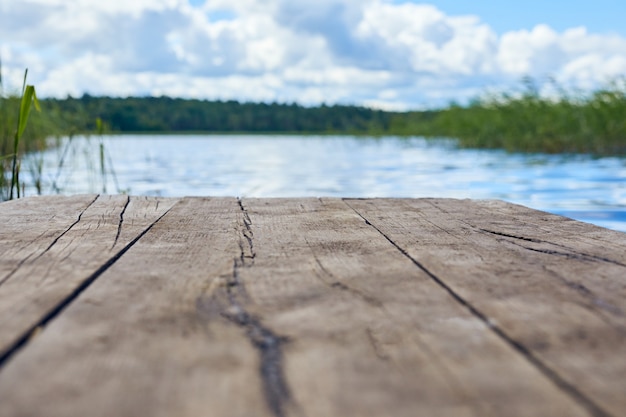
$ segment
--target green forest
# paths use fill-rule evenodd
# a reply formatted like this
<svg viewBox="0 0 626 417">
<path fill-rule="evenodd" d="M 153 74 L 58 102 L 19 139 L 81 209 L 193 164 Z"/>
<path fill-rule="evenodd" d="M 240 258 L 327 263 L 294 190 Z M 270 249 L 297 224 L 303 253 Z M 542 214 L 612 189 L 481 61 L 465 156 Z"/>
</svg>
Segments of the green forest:
<svg viewBox="0 0 626 417">
<path fill-rule="evenodd" d="M 126 98 L 94 97 L 84 94 L 81 98 L 69 98 L 61 100 L 50 99 L 43 101 L 42 105 L 49 111 L 59 115 L 65 127 L 79 131 L 94 130 L 96 118 L 100 118 L 111 132 L 211 132 L 302 133 L 339 133 L 354 134 L 370 132 L 384 133 L 388 131 L 394 114 L 355 106 L 330 106 L 306 107 L 296 104 L 241 103 L 236 101 L 209 101 L 162 97 L 134 97 Z"/>
<path fill-rule="evenodd" d="M 26 151 L 40 148 L 45 145 L 43 137 L 91 133 L 96 132 L 96 122 L 100 119 L 107 133 L 275 133 L 360 135 L 377 136 L 414 136 L 455 138 L 461 147 L 506 149 L 510 151 L 564 153 L 582 153 L 602 155 L 626 155 L 626 79 L 587 94 L 562 92 L 558 97 L 544 98 L 532 84 L 528 84 L 516 92 L 486 95 L 476 98 L 466 105 L 452 104 L 443 108 L 419 111 L 391 112 L 350 105 L 326 105 L 308 107 L 297 104 L 259 103 L 242 103 L 235 101 L 214 101 L 161 97 L 96 97 L 86 94 L 79 98 L 51 99 L 40 100 L 41 112 L 33 112 L 21 146 Z M 0 153 L 7 156 L 19 100 L 15 97 L 4 97 L 0 102 Z"/>
<path fill-rule="evenodd" d="M 418 136 L 455 138 L 462 147 L 506 149 L 510 151 L 564 153 L 585 153 L 603 155 L 626 155 L 626 79 L 587 94 L 562 92 L 558 95 L 548 98 L 542 96 L 532 82 L 528 82 L 517 92 L 484 95 L 463 106 L 452 104 L 443 108 L 419 111 L 393 112 L 346 105 L 307 107 L 297 104 L 242 103 L 235 101 L 211 101 L 161 97 L 138 97 L 120 98 L 83 96 L 79 98 L 49 99 L 42 101 L 42 113 L 56 121 L 56 130 L 67 132 L 89 132 L 95 130 L 96 119 L 101 119 L 109 132 L 124 133 L 134 132 L 164 133 L 179 132 L 210 133 L 277 133 Z"/>
</svg>

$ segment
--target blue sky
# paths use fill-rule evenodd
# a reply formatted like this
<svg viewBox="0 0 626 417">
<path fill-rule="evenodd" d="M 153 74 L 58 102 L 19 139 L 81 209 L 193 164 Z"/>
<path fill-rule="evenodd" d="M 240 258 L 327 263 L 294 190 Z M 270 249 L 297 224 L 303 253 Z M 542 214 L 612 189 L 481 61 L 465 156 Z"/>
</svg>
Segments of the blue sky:
<svg viewBox="0 0 626 417">
<path fill-rule="evenodd" d="M 512 2 L 488 0 L 474 1 L 452 0 L 429 1 L 447 14 L 455 15 L 472 14 L 479 16 L 481 20 L 490 25 L 497 33 L 501 34 L 507 31 L 531 28 L 538 24 L 547 24 L 557 31 L 561 31 L 578 26 L 586 26 L 590 32 L 599 33 L 615 32 L 626 36 L 626 26 L 624 22 L 626 18 L 626 0 L 602 0 L 590 1 L 572 0 L 568 1 L 558 0 L 529 0 Z M 407 1 L 394 1 L 394 3 L 404 3 Z"/>
<path fill-rule="evenodd" d="M 356 104 L 388 109 L 439 107 L 453 100 L 462 102 L 487 91 L 518 88 L 523 77 L 534 77 L 544 92 L 549 93 L 549 80 L 555 80 L 564 87 L 590 90 L 626 74 L 626 27 L 621 21 L 626 14 L 625 0 L 515 2 L 442 0 L 429 2 L 385 0 L 75 0 L 2 0 L 0 7 L 0 52 L 5 88 L 18 88 L 25 67 L 41 96 L 79 96 L 85 93 L 116 96 L 157 95 L 247 101 Z"/>
</svg>

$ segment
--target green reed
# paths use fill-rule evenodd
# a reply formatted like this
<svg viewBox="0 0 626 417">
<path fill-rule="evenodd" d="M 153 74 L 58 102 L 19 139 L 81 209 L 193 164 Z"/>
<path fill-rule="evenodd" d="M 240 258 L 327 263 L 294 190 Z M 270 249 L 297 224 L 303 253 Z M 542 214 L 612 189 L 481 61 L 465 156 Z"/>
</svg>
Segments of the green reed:
<svg viewBox="0 0 626 417">
<path fill-rule="evenodd" d="M 35 88 L 33 85 L 26 85 L 28 70 L 26 70 L 24 76 L 20 106 L 17 119 L 17 126 L 14 138 L 12 161 L 12 172 L 9 199 L 14 199 L 14 189 L 18 198 L 20 197 L 19 176 L 20 167 L 18 159 L 19 145 L 27 125 L 32 105 L 40 112 L 40 107 L 37 98 Z"/>
<path fill-rule="evenodd" d="M 24 169 L 28 169 L 34 186 L 38 194 L 46 192 L 47 184 L 44 183 L 45 169 L 43 165 L 43 151 L 56 145 L 50 140 L 56 137 L 58 141 L 61 136 L 73 136 L 77 129 L 73 127 L 73 120 L 68 120 L 63 114 L 53 107 L 47 106 L 45 100 L 40 101 L 37 97 L 35 87 L 26 83 L 28 72 L 25 71 L 21 94 L 7 91 L 0 81 L 0 202 L 5 200 L 22 197 L 26 184 L 22 181 L 21 174 Z M 53 179 L 51 192 L 61 192 Z M 60 160 L 58 170 L 61 171 L 64 161 Z M 61 173 L 57 172 L 56 180 Z M 23 157 L 29 153 L 28 159 Z M 38 110 L 33 113 L 32 108 Z"/>
<path fill-rule="evenodd" d="M 1 172 L 0 187 L 4 194 L 1 199 L 7 199 L 19 198 L 21 194 L 20 181 L 19 177 L 21 166 L 21 151 L 26 148 L 23 143 L 30 114 L 33 107 L 39 112 L 40 108 L 34 85 L 27 85 L 28 70 L 25 70 L 22 89 L 20 97 L 9 95 L 5 97 L 4 92 L 0 90 L 0 168 Z M 15 126 L 15 130 L 11 133 L 11 125 Z M 9 172 L 9 177 L 5 177 L 5 172 Z"/>
<path fill-rule="evenodd" d="M 527 81 L 525 88 L 521 93 L 504 93 L 487 95 L 473 101 L 467 106 L 452 105 L 437 112 L 428 121 L 413 115 L 413 123 L 409 122 L 403 129 L 417 135 L 456 137 L 462 147 L 505 149 L 511 151 L 559 153 L 586 153 L 600 155 L 626 155 L 626 78 L 612 82 L 603 88 L 589 94 L 579 92 L 571 93 L 559 88 L 556 96 L 544 97 L 531 81 Z"/>
</svg>

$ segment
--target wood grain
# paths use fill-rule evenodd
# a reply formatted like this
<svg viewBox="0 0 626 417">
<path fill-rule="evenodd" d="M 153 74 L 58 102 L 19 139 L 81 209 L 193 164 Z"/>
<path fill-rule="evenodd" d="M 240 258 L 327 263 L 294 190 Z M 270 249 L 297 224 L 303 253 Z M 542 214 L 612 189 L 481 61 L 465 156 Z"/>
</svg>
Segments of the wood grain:
<svg viewBox="0 0 626 417">
<path fill-rule="evenodd" d="M 258 354 L 241 327 L 233 324 L 225 315 L 238 313 L 226 293 L 233 281 L 234 261 L 240 259 L 243 221 L 237 200 L 231 199 L 187 199 L 179 203 L 121 258 L 105 272 L 55 320 L 0 372 L 0 403 L 9 416 L 205 416 L 270 416 L 262 391 L 258 368 Z"/>
<path fill-rule="evenodd" d="M 56 196 L 50 196 L 34 197 L 14 200 L 1 203 L 0 208 L 0 260 L 0 285 L 10 278 L 24 262 L 37 257 L 48 249 L 48 247 L 74 224 L 85 209 L 96 199 L 97 195 L 82 195 L 63 198 Z"/>
<path fill-rule="evenodd" d="M 339 199 L 246 200 L 242 202 L 249 216 L 254 260 L 240 269 L 240 277 L 251 305 L 250 310 L 270 328 L 285 338 L 285 377 L 291 388 L 291 396 L 286 404 L 306 415 L 412 416 L 561 415 L 586 415 L 584 411 L 525 359 L 496 336 L 489 328 L 438 286 L 399 251 Z"/>
<path fill-rule="evenodd" d="M 142 197 L 132 198 L 124 196 L 67 197 L 67 208 L 60 203 L 66 199 L 56 198 L 26 200 L 22 203 L 9 205 L 9 211 L 2 205 L 2 213 L 8 212 L 12 220 L 10 229 L 1 229 L 0 238 L 3 248 L 20 247 L 8 259 L 7 264 L 13 268 L 0 287 L 0 352 L 4 356 L 40 325 L 53 312 L 61 306 L 102 267 L 112 260 L 121 250 L 150 226 L 177 201 Z M 35 218 L 33 203 L 41 207 L 39 217 Z M 24 237 L 18 232 L 25 229 Z"/>
<path fill-rule="evenodd" d="M 522 352 L 551 378 L 595 415 L 622 415 L 626 408 L 626 340 L 624 308 L 624 283 L 626 269 L 619 261 L 626 248 L 626 235 L 514 206 L 500 203 L 447 200 L 349 200 L 348 204 L 404 252 L 435 277 L 461 300 L 471 306 L 476 314 L 492 324 L 501 335 Z M 603 253 L 597 246 L 603 241 L 612 249 Z M 557 225 L 551 230 L 550 220 L 555 220 Z M 566 233 L 570 227 L 575 233 Z"/>
<path fill-rule="evenodd" d="M 626 235 L 504 202 L 439 199 L 315 199 L 156 198 L 94 196 L 30 198 L 0 205 L 0 276 L 0 346 L 5 352 L 0 362 L 0 416 L 243 416 L 292 417 L 310 416 L 620 416 L 626 414 L 626 304 Z"/>
</svg>

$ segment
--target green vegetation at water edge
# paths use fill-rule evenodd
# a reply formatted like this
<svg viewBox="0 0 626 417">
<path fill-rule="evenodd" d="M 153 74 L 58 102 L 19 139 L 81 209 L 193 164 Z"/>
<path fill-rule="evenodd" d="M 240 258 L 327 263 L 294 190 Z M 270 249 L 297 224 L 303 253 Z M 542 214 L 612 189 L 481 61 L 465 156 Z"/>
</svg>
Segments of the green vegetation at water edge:
<svg viewBox="0 0 626 417">
<path fill-rule="evenodd" d="M 306 107 L 295 104 L 240 103 L 235 101 L 213 101 L 176 99 L 165 97 L 140 97 L 120 98 L 84 96 L 80 98 L 50 99 L 43 104 L 46 113 L 58 116 L 63 128 L 87 132 L 95 130 L 94 120 L 101 118 L 110 131 L 124 133 L 136 132 L 275 133 L 377 135 L 419 136 L 456 138 L 463 147 L 506 149 L 510 151 L 588 153 L 601 155 L 626 154 L 626 81 L 622 79 L 590 94 L 573 94 L 562 91 L 558 95 L 547 98 L 541 95 L 530 81 L 521 92 L 489 95 L 474 100 L 466 106 L 451 105 L 444 109 L 403 112 L 391 112 L 345 105 Z"/>
<path fill-rule="evenodd" d="M 4 93 L 0 78 L 0 201 L 20 197 L 22 184 L 20 182 L 19 174 L 23 167 L 21 166 L 22 156 L 25 152 L 39 151 L 46 147 L 46 139 L 58 130 L 56 121 L 46 116 L 40 116 L 35 112 L 31 112 L 31 108 L 40 109 L 34 86 L 26 84 L 27 71 L 25 74 L 21 95 L 9 94 Z M 28 169 L 41 171 L 41 166 L 33 166 Z"/>
<path fill-rule="evenodd" d="M 626 79 L 587 95 L 562 92 L 557 96 L 549 98 L 542 97 L 532 83 L 528 83 L 525 90 L 517 94 L 497 94 L 475 100 L 467 106 L 453 105 L 436 112 L 435 116 L 426 120 L 421 112 L 411 113 L 394 119 L 390 129 L 394 134 L 433 136 L 457 138 L 462 147 L 505 149 L 511 151 L 559 153 L 587 153 L 599 155 L 626 155 Z"/>
</svg>

